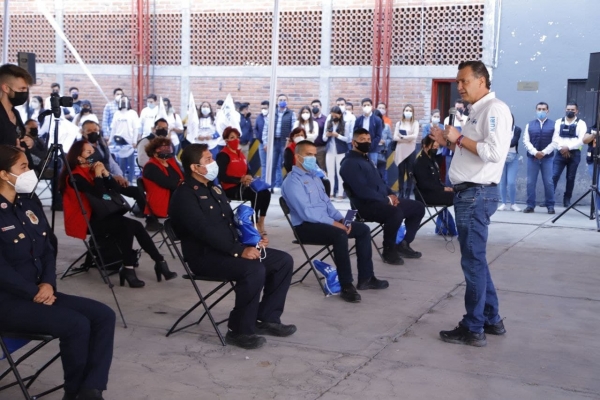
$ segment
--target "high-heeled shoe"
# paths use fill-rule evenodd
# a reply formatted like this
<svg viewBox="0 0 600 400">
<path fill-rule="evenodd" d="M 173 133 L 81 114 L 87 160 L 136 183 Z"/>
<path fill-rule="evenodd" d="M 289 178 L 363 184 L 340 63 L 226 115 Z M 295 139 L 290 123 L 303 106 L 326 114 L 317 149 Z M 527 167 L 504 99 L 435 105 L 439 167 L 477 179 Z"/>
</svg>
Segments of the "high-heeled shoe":
<svg viewBox="0 0 600 400">
<path fill-rule="evenodd" d="M 140 288 L 145 286 L 145 282 L 139 279 L 138 278 L 133 268 L 129 268 L 121 267 L 119 271 L 120 286 L 124 286 L 124 283 L 126 280 L 130 288 Z"/>
<path fill-rule="evenodd" d="M 169 270 L 168 265 L 166 261 L 162 260 L 163 261 L 157 261 L 155 264 L 154 268 L 156 275 L 157 281 L 161 283 L 162 277 L 163 275 L 167 281 L 176 277 L 177 277 L 177 273 Z"/>
</svg>

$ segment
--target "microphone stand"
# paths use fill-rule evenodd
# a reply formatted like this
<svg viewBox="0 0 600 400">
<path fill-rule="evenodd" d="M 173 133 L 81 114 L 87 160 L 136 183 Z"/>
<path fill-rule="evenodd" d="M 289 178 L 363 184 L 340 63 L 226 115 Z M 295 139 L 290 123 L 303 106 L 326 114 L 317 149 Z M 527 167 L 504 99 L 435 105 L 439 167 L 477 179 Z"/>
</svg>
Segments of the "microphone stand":
<svg viewBox="0 0 600 400">
<path fill-rule="evenodd" d="M 60 115 L 60 107 L 57 112 L 53 109 L 54 123 L 54 140 L 49 149 L 40 172 L 41 177 L 47 169 L 52 159 L 53 163 L 53 173 L 51 189 L 52 196 L 51 219 L 51 229 L 54 234 L 55 220 L 55 215 L 54 200 L 58 194 L 58 183 L 59 157 L 67 171 L 69 181 L 75 192 L 78 204 L 86 222 L 87 228 L 90 235 L 90 240 L 96 250 L 96 256 L 87 241 L 84 240 L 87 250 L 94 261 L 103 280 L 108 286 L 111 291 L 121 318 L 123 323 L 124 328 L 128 328 L 126 322 L 114 290 L 114 286 L 105 267 L 105 264 L 98 243 L 91 227 L 88 214 L 84 207 L 80 193 L 77 188 L 73 173 L 67 161 L 62 144 L 59 143 L 58 139 Z M 32 192 L 31 197 L 35 196 L 35 191 L 39 183 L 39 179 L 37 185 Z"/>
</svg>

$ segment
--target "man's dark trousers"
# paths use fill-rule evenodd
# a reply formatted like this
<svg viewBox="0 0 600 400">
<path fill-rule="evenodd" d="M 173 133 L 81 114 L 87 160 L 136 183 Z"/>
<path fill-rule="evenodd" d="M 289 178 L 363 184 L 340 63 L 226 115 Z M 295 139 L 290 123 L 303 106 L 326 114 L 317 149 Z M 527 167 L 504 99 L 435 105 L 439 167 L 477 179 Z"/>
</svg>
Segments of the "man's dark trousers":
<svg viewBox="0 0 600 400">
<path fill-rule="evenodd" d="M 323 223 L 310 223 L 306 222 L 295 227 L 300 239 L 304 243 L 310 243 L 333 246 L 333 254 L 335 261 L 339 281 L 342 285 L 353 282 L 349 252 L 348 238 L 356 238 L 358 282 L 369 279 L 373 276 L 372 249 L 371 243 L 370 230 L 368 226 L 359 222 L 353 222 L 350 234 L 335 226 Z"/>
<path fill-rule="evenodd" d="M 393 247 L 396 243 L 397 233 L 404 219 L 405 222 L 406 232 L 404 239 L 409 245 L 413 241 L 419 228 L 420 223 L 425 213 L 425 208 L 422 203 L 408 199 L 399 199 L 399 203 L 396 207 L 384 202 L 369 202 L 364 204 L 358 211 L 361 217 L 368 221 L 378 222 L 383 224 L 383 243 L 384 247 Z"/>
</svg>

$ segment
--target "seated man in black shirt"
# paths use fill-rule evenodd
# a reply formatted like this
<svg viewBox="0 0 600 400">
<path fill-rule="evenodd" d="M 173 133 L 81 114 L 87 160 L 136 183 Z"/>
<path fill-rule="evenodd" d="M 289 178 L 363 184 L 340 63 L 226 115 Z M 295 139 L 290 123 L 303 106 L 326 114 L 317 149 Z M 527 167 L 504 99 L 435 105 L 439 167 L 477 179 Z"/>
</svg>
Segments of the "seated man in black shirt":
<svg viewBox="0 0 600 400">
<path fill-rule="evenodd" d="M 423 201 L 427 204 L 432 205 L 438 205 L 453 206 L 454 192 L 451 187 L 445 187 L 440 178 L 439 168 L 435 160 L 438 144 L 428 136 L 425 136 L 422 141 L 422 149 L 416 159 L 413 172 L 416 181 L 415 196 L 416 201 Z M 417 190 L 422 194 L 422 200 Z"/>
<path fill-rule="evenodd" d="M 365 128 L 358 128 L 354 131 L 352 143 L 354 147 L 341 162 L 340 174 L 343 180 L 351 189 L 350 199 L 362 218 L 368 221 L 383 223 L 383 258 L 384 262 L 395 265 L 400 265 L 404 263 L 400 255 L 409 258 L 421 258 L 421 253 L 413 250 L 410 246 L 415 237 L 425 210 L 423 203 L 408 199 L 399 200 L 390 188 L 384 182 L 373 163 L 367 158 L 371 147 L 371 136 Z M 405 221 L 406 233 L 403 241 L 396 245 L 396 237 L 403 220 Z"/>
<path fill-rule="evenodd" d="M 225 338 L 227 343 L 247 349 L 260 348 L 266 341 L 260 334 L 279 336 L 290 336 L 296 331 L 295 325 L 283 325 L 280 320 L 291 280 L 293 268 L 293 259 L 289 254 L 268 247 L 268 239 L 264 237 L 258 245 L 266 247 L 266 257 L 262 259 L 259 250 L 253 246 L 246 246 L 240 243 L 233 221 L 233 213 L 223 189 L 213 184 L 219 169 L 206 144 L 191 144 L 182 151 L 181 160 L 186 178 L 173 194 L 169 208 L 169 213 L 175 233 L 180 237 L 183 254 L 195 274 L 235 281 L 236 301 L 228 321 L 229 330 Z"/>
</svg>

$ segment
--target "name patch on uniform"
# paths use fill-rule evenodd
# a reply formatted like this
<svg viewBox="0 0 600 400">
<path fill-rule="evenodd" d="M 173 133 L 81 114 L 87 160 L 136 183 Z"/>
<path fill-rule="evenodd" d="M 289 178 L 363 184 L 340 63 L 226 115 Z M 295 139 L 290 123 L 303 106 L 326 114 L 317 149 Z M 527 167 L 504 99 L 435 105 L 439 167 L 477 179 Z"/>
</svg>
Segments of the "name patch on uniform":
<svg viewBox="0 0 600 400">
<path fill-rule="evenodd" d="M 1 228 L 2 232 L 5 232 L 16 228 L 15 227 L 14 225 L 10 225 L 12 226 L 8 226 Z"/>
<path fill-rule="evenodd" d="M 32 224 L 36 225 L 39 223 L 39 219 L 38 218 L 34 213 L 33 211 L 29 210 L 28 209 L 25 213 L 25 214 L 30 220 Z"/>
<path fill-rule="evenodd" d="M 496 117 L 494 116 L 490 116 L 489 119 L 489 129 L 490 133 L 494 133 L 496 130 L 496 125 L 497 125 L 496 121 Z"/>
<path fill-rule="evenodd" d="M 204 199 L 202 200 L 207 199 L 208 199 L 208 196 L 200 196 L 200 199 Z"/>
</svg>

